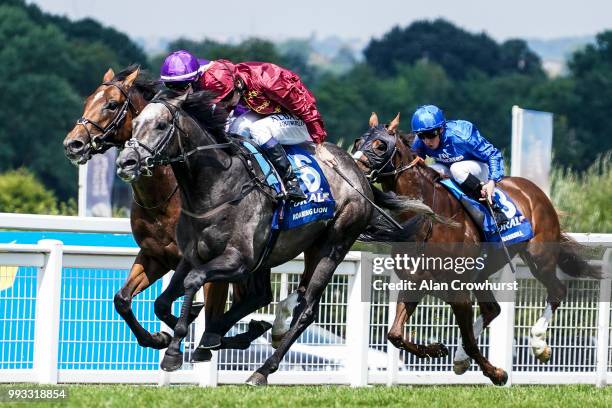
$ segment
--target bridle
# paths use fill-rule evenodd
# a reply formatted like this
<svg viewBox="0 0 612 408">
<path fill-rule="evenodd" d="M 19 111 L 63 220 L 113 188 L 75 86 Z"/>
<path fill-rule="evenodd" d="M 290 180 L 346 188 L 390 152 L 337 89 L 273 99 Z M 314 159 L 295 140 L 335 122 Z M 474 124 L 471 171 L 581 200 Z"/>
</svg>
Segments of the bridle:
<svg viewBox="0 0 612 408">
<path fill-rule="evenodd" d="M 368 159 L 370 163 L 371 169 L 366 175 L 366 178 L 372 183 L 376 182 L 380 177 L 395 176 L 413 167 L 423 160 L 417 156 L 410 163 L 397 168 L 393 165 L 393 160 L 399 151 L 397 147 L 397 133 L 392 134 L 386 133 L 386 135 L 393 137 L 392 142 L 392 151 L 388 154 L 389 147 L 387 147 L 387 152 L 388 158 L 380 165 L 375 167 L 371 164 L 377 160 L 372 160 L 373 157 L 377 157 L 372 148 L 372 143 L 367 143 L 366 151 L 364 150 L 365 142 L 358 151 L 363 153 Z M 385 141 L 385 143 L 391 142 L 390 137 Z"/>
<path fill-rule="evenodd" d="M 127 115 L 127 112 L 131 109 L 135 117 L 138 116 L 140 112 L 134 105 L 130 98 L 129 92 L 119 85 L 114 81 L 104 82 L 102 85 L 115 87 L 121 92 L 125 99 L 120 109 L 115 114 L 112 120 L 105 127 L 96 122 L 85 117 L 82 117 L 77 120 L 76 125 L 81 125 L 86 129 L 93 152 L 103 152 L 107 150 L 111 147 L 117 147 L 122 145 L 119 143 L 108 141 L 111 137 L 115 136 Z M 93 136 L 87 124 L 90 124 L 100 132 L 94 135 Z"/>
<path fill-rule="evenodd" d="M 164 105 L 169 111 L 172 116 L 172 122 L 164 136 L 152 147 L 145 144 L 133 137 L 126 142 L 125 148 L 131 148 L 136 154 L 141 174 L 147 176 L 152 175 L 153 168 L 158 165 L 165 165 L 180 162 L 184 162 L 190 170 L 189 157 L 199 152 L 217 149 L 236 149 L 240 152 L 240 147 L 232 141 L 221 143 L 217 143 L 211 135 L 203 129 L 199 123 L 188 115 L 185 116 L 195 122 L 212 144 L 198 146 L 186 152 L 181 139 L 181 134 L 188 135 L 178 124 L 178 117 L 182 114 L 182 110 L 176 106 L 164 100 L 153 99 L 150 104 L 159 103 Z M 264 183 L 270 173 L 264 175 L 263 179 L 259 179 L 253 172 L 251 161 L 245 158 L 242 153 L 237 155 L 251 176 L 249 181 L 241 186 L 240 191 L 237 195 L 214 206 L 208 211 L 202 214 L 193 213 L 187 208 L 181 207 L 182 213 L 192 218 L 203 219 L 215 214 L 228 205 L 239 202 L 256 188 L 260 189 L 265 195 L 273 201 L 277 200 L 276 196 L 266 191 L 269 187 Z M 174 157 L 170 157 L 163 152 L 178 132 L 179 153 Z M 143 161 L 139 152 L 138 146 L 150 154 Z"/>
<path fill-rule="evenodd" d="M 132 148 L 136 154 L 139 165 L 143 175 L 147 176 L 151 176 L 154 167 L 160 165 L 166 165 L 178 162 L 185 162 L 189 168 L 189 157 L 199 152 L 207 150 L 232 148 L 233 144 L 229 142 L 221 143 L 217 143 L 207 132 L 203 132 L 213 143 L 208 145 L 198 146 L 189 151 L 185 151 L 182 141 L 181 134 L 187 134 L 178 124 L 178 120 L 181 110 L 176 106 L 164 100 L 152 100 L 150 104 L 158 103 L 164 105 L 168 110 L 173 118 L 170 126 L 162 138 L 152 147 L 145 144 L 133 137 L 126 142 L 124 148 Z M 178 137 L 179 153 L 174 157 L 170 157 L 164 152 L 176 133 L 178 133 Z M 139 147 L 149 153 L 149 156 L 145 157 L 143 161 L 137 148 Z"/>
</svg>

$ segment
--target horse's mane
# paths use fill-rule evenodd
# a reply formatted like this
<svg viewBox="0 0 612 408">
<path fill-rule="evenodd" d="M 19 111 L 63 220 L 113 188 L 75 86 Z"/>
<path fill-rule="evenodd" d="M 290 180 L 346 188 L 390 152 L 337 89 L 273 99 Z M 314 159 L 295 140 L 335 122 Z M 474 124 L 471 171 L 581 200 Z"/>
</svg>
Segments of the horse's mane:
<svg viewBox="0 0 612 408">
<path fill-rule="evenodd" d="M 204 90 L 189 94 L 182 106 L 185 111 L 190 115 L 205 129 L 219 140 L 227 140 L 225 129 L 228 113 L 223 109 L 214 109 L 212 101 L 216 95 L 209 91 Z"/>
<path fill-rule="evenodd" d="M 148 71 L 144 70 L 141 70 L 133 84 L 133 85 L 141 94 L 146 101 L 150 101 L 156 94 L 159 91 L 160 85 L 156 80 L 152 78 Z M 122 81 L 124 80 L 137 69 L 139 68 L 139 64 L 132 64 L 115 74 L 114 81 Z"/>
<path fill-rule="evenodd" d="M 184 102 L 181 103 L 181 108 L 190 116 L 204 129 L 218 141 L 223 142 L 227 141 L 227 136 L 225 132 L 225 126 L 228 114 L 223 109 L 213 109 L 212 101 L 215 95 L 209 91 L 198 91 L 188 95 Z M 155 95 L 155 100 L 171 101 L 183 95 L 182 93 L 169 89 L 163 89 Z"/>
</svg>

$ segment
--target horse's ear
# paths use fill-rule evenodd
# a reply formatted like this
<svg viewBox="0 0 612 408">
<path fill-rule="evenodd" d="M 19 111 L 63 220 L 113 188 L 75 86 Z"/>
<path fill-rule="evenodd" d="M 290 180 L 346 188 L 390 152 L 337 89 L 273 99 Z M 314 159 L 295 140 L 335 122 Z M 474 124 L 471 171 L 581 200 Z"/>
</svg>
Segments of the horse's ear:
<svg viewBox="0 0 612 408">
<path fill-rule="evenodd" d="M 379 122 L 377 114 L 374 112 L 373 111 L 369 119 L 369 125 L 370 127 L 374 127 L 378 126 Z"/>
<path fill-rule="evenodd" d="M 132 73 L 127 76 L 123 82 L 123 83 L 126 88 L 130 88 L 138 76 L 140 72 L 140 67 L 137 67 Z"/>
<path fill-rule="evenodd" d="M 114 78 L 115 74 L 112 68 L 109 68 L 106 72 L 103 77 L 103 82 L 108 82 L 112 80 Z"/>
<path fill-rule="evenodd" d="M 351 150 L 350 153 L 353 154 L 357 152 L 361 141 L 361 138 L 356 138 L 358 139 L 355 139 Z"/>
<path fill-rule="evenodd" d="M 395 132 L 399 126 L 400 122 L 400 114 L 398 111 L 398 113 L 396 116 L 389 125 L 388 128 L 389 133 Z"/>
</svg>

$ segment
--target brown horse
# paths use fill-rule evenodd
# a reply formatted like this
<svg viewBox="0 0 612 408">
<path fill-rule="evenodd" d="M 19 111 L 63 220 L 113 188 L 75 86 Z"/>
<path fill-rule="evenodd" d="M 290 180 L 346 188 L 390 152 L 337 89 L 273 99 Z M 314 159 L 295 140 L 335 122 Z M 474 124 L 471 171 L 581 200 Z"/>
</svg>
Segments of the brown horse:
<svg viewBox="0 0 612 408">
<path fill-rule="evenodd" d="M 133 235 L 140 248 L 139 252 L 124 284 L 114 297 L 115 308 L 131 329 L 141 346 L 159 349 L 166 348 L 172 336 L 165 332 L 149 333 L 138 321 L 134 315 L 131 306 L 132 299 L 177 266 L 181 257 L 176 241 L 175 232 L 181 208 L 181 200 L 176 180 L 170 166 L 157 166 L 152 172 L 151 177 L 143 177 L 131 185 L 133 189 L 133 198 L 130 218 Z M 75 164 L 83 164 L 93 155 L 114 147 L 121 147 L 132 135 L 132 121 L 142 110 L 157 91 L 157 85 L 144 77 L 137 66 L 131 66 L 115 75 L 110 68 L 103 77 L 103 83 L 86 99 L 83 116 L 66 137 L 63 143 L 67 157 Z M 228 283 L 216 282 L 205 285 L 205 317 L 208 322 L 224 313 L 227 298 Z M 244 348 L 271 326 L 265 322 L 253 322 L 249 327 L 249 333 L 234 339 L 233 347 Z M 156 299 L 155 314 L 168 316 L 171 305 Z M 198 350 L 193 357 L 199 361 L 210 359 L 210 350 Z M 242 290 L 239 284 L 233 284 L 234 299 L 238 299 Z M 194 308 L 191 318 L 195 318 L 203 305 Z M 177 318 L 173 317 L 174 324 Z"/>
<path fill-rule="evenodd" d="M 430 244 L 437 244 L 457 256 L 478 256 L 481 239 L 479 229 L 458 200 L 443 186 L 437 182 L 441 177 L 439 173 L 425 165 L 410 149 L 413 136 L 398 133 L 399 115 L 387 126 L 379 125 L 377 116 L 374 112 L 369 121 L 370 128 L 355 144 L 354 151 L 359 152 L 354 156 L 363 171 L 381 183 L 384 190 L 421 200 L 437 214 L 453 219 L 460 225 L 456 229 L 444 225 L 432 224 L 423 227 L 418 240 Z M 551 351 L 545 340 L 546 330 L 554 312 L 566 295 L 566 286 L 556 277 L 556 265 L 570 276 L 588 276 L 600 278 L 599 274 L 577 255 L 575 242 L 562 233 L 556 211 L 545 193 L 529 180 L 519 177 L 506 177 L 498 184 L 512 199 L 524 216 L 530 220 L 535 235 L 529 242 L 509 246 L 510 257 L 519 254 L 532 273 L 547 289 L 547 305 L 541 317 L 532 328 L 531 346 L 536 357 L 543 362 L 549 361 Z M 475 360 L 485 374 L 494 384 L 503 385 L 508 379 L 504 370 L 495 367 L 482 355 L 477 346 L 476 339 L 489 324 L 500 312 L 500 308 L 491 291 L 475 291 L 481 314 L 473 324 L 473 311 L 469 290 L 459 290 L 444 299 L 449 302 L 458 322 L 462 338 L 463 347 L 459 346 L 454 358 L 455 372 L 462 375 L 469 368 L 471 359 Z M 389 341 L 397 347 L 408 351 L 420 357 L 440 357 L 448 354 L 446 347 L 440 344 L 419 345 L 404 337 L 404 325 L 414 312 L 425 291 L 421 291 L 408 300 L 398 300 L 395 320 L 388 334 Z M 483 271 L 467 278 L 481 283 L 508 262 L 501 249 L 488 252 L 486 265 Z M 458 276 L 452 273 L 421 269 L 406 278 L 418 283 L 427 280 L 447 283 Z M 459 253 L 453 246 L 458 244 L 465 250 Z M 413 214 L 404 214 L 404 218 L 410 218 Z"/>
</svg>

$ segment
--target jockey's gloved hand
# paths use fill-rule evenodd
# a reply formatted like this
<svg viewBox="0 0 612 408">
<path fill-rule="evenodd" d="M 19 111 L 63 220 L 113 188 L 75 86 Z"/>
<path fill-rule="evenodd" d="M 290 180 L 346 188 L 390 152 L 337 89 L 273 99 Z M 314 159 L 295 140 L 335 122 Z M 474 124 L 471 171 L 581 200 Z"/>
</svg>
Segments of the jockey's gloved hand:
<svg viewBox="0 0 612 408">
<path fill-rule="evenodd" d="M 481 193 L 482 197 L 486 198 L 489 202 L 491 204 L 493 204 L 492 197 L 494 190 L 495 186 L 495 182 L 493 180 L 489 180 L 487 183 L 483 184 Z"/>
<path fill-rule="evenodd" d="M 331 152 L 321 143 L 315 145 L 315 153 L 320 160 L 331 167 L 337 166 L 337 162 L 335 158 Z"/>
</svg>

